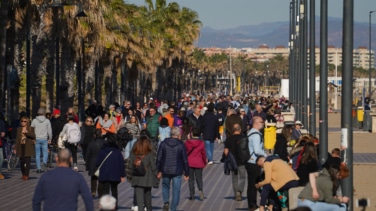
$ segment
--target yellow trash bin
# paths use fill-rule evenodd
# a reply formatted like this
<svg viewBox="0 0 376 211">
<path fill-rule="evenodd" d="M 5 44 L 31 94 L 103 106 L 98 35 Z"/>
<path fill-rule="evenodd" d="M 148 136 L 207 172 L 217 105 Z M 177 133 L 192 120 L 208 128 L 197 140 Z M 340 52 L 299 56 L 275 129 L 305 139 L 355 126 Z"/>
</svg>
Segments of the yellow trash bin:
<svg viewBox="0 0 376 211">
<path fill-rule="evenodd" d="M 364 114 L 363 107 L 358 107 L 357 114 L 358 122 L 363 122 L 364 118 Z"/>
<path fill-rule="evenodd" d="M 264 148 L 268 150 L 274 149 L 274 148 L 276 141 L 276 124 L 274 123 L 268 123 L 270 124 L 266 124 L 266 128 L 264 128 Z"/>
</svg>

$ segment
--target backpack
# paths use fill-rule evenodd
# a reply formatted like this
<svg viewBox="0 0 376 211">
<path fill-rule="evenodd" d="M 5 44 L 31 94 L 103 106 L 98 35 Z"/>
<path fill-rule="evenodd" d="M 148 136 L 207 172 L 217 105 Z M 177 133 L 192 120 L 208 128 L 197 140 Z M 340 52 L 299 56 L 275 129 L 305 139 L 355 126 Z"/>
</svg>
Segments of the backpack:
<svg viewBox="0 0 376 211">
<path fill-rule="evenodd" d="M 132 177 L 133 176 L 145 176 L 146 172 L 146 169 L 142 161 L 144 157 L 144 155 L 140 156 L 141 155 L 137 156 L 136 157 L 133 163 Z"/>
<path fill-rule="evenodd" d="M 117 132 L 116 136 L 117 142 L 118 142 L 120 147 L 125 148 L 128 142 L 129 141 L 133 139 L 133 137 L 131 133 L 129 132 L 128 128 L 125 127 L 121 127 Z"/>
<path fill-rule="evenodd" d="M 254 134 L 258 134 L 260 137 L 260 143 L 262 146 L 263 142 L 263 135 L 259 132 L 254 132 L 250 133 L 248 136 L 247 134 L 247 139 Z M 250 152 L 250 157 L 253 157 L 251 156 L 256 155 L 256 157 L 259 155 L 255 154 L 254 150 L 251 154 Z"/>
<path fill-rule="evenodd" d="M 72 125 L 68 123 L 67 126 L 68 124 L 67 137 L 67 142 L 70 143 L 76 143 L 80 142 L 81 138 L 81 132 L 79 126 L 75 123 Z"/>
<path fill-rule="evenodd" d="M 241 165 L 243 165 L 248 162 L 251 157 L 251 154 L 248 145 L 248 137 L 243 137 L 236 141 L 237 145 L 236 146 L 236 156 L 238 159 Z"/>
</svg>

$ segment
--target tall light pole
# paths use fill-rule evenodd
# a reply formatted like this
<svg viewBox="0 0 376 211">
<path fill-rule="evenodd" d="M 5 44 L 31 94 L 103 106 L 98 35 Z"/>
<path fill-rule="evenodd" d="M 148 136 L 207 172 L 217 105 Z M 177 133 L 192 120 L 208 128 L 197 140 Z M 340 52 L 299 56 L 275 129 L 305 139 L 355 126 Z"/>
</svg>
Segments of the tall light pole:
<svg viewBox="0 0 376 211">
<path fill-rule="evenodd" d="M 371 28 L 371 19 L 372 13 L 376 12 L 376 10 L 372 11 L 370 11 L 369 14 L 369 93 L 368 91 L 370 99 L 372 97 L 371 94 L 372 96 L 371 90 L 372 92 L 371 87 L 371 62 L 372 64 L 371 59 L 372 52 L 371 47 L 371 33 L 372 35 Z"/>
</svg>

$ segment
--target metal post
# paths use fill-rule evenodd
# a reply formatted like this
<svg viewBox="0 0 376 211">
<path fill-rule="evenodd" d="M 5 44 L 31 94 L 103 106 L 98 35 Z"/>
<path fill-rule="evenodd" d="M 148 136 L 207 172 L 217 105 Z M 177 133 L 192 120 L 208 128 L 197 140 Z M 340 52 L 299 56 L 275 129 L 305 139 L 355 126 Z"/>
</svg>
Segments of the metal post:
<svg viewBox="0 0 376 211">
<path fill-rule="evenodd" d="M 303 31 L 302 42 L 302 56 L 303 54 L 302 63 L 302 91 L 302 119 L 301 119 L 304 125 L 308 125 L 307 118 L 307 107 L 308 103 L 307 96 L 308 89 L 307 88 L 307 49 L 308 21 L 308 9 L 307 0 L 303 0 L 303 12 L 302 10 L 303 17 L 302 26 L 303 24 L 302 33 Z"/>
<path fill-rule="evenodd" d="M 319 123 L 320 145 L 320 161 L 322 164 L 327 160 L 328 144 L 328 107 L 327 103 L 328 99 L 327 84 L 328 78 L 327 80 L 328 72 L 327 74 L 328 62 L 327 58 L 328 36 L 328 0 L 321 0 L 320 21 L 320 108 Z"/>
<path fill-rule="evenodd" d="M 310 0 L 310 53 L 310 71 L 309 75 L 310 81 L 309 87 L 311 88 L 309 89 L 310 95 L 310 102 L 309 100 L 310 105 L 309 128 L 310 134 L 314 135 L 315 137 L 316 133 L 316 101 L 315 88 L 316 90 L 315 81 L 315 0 Z"/>
<path fill-rule="evenodd" d="M 30 13 L 31 8 L 28 8 L 27 12 L 28 22 L 27 30 L 26 47 L 26 113 L 29 118 L 31 114 L 30 107 L 31 88 L 31 65 L 31 60 L 30 55 L 31 57 L 31 51 L 30 29 L 31 25 L 30 20 L 31 22 Z"/>
<path fill-rule="evenodd" d="M 353 138 L 352 115 L 352 97 L 353 63 L 353 36 L 354 14 L 354 0 L 344 0 L 343 17 L 343 22 L 342 59 L 343 63 L 342 64 L 343 69 L 342 74 L 343 85 L 342 86 L 341 122 L 341 138 L 342 136 L 341 144 L 343 148 L 346 148 L 344 152 L 344 161 L 350 169 L 349 177 L 345 178 L 342 182 L 343 191 L 343 195 L 349 197 L 350 199 L 348 206 L 348 210 L 353 210 L 353 152 Z"/>
<path fill-rule="evenodd" d="M 372 32 L 371 29 L 371 17 L 373 12 L 376 12 L 376 11 L 370 11 L 369 14 L 369 89 L 368 93 L 370 98 L 372 97 L 371 82 L 371 70 L 372 70 L 371 68 L 372 64 L 371 59 L 372 55 L 371 42 L 372 44 L 371 39 Z"/>
<path fill-rule="evenodd" d="M 291 1 L 289 10 L 290 14 L 289 35 L 289 49 L 290 47 L 289 54 L 289 80 L 292 80 L 290 81 L 289 82 L 289 100 L 293 99 L 292 98 L 293 87 L 292 78 L 294 74 L 293 73 L 293 58 L 294 56 L 293 51 L 294 45 L 294 41 L 293 26 L 294 28 L 293 19 L 294 19 L 293 12 L 294 10 L 293 1 Z"/>
</svg>

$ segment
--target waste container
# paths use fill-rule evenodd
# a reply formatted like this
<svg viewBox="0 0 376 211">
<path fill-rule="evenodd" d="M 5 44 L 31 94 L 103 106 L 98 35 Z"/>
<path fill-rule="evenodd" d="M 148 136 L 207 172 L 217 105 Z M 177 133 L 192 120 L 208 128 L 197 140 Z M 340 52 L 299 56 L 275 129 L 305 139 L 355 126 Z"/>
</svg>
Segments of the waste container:
<svg viewBox="0 0 376 211">
<path fill-rule="evenodd" d="M 371 117 L 370 112 L 372 111 L 368 110 L 366 110 L 364 111 L 363 126 L 363 131 L 371 131 Z"/>
<path fill-rule="evenodd" d="M 267 125 L 266 123 L 266 128 L 264 128 L 264 138 L 265 144 L 264 142 L 264 147 L 266 150 L 270 150 L 274 149 L 274 148 L 276 141 L 276 123 L 268 123 Z"/>
<path fill-rule="evenodd" d="M 364 114 L 363 107 L 358 107 L 357 110 L 357 115 L 358 125 L 359 127 L 357 128 L 361 129 L 363 128 Z"/>
</svg>

